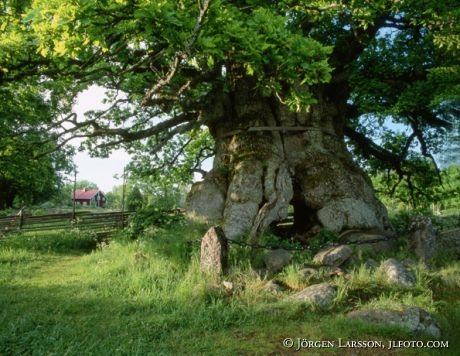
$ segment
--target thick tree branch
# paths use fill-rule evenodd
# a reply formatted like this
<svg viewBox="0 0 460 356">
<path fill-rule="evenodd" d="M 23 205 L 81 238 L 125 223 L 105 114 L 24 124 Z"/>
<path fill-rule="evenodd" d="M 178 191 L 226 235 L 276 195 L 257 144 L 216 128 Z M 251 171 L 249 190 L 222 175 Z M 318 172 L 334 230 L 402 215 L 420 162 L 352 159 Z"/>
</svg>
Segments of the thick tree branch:
<svg viewBox="0 0 460 356">
<path fill-rule="evenodd" d="M 371 155 L 380 160 L 388 163 L 396 169 L 401 171 L 402 158 L 399 156 L 383 148 L 376 144 L 370 139 L 363 134 L 356 131 L 346 126 L 345 126 L 344 130 L 344 134 L 358 145 L 366 155 Z"/>
<path fill-rule="evenodd" d="M 199 14 L 194 28 L 190 37 L 183 50 L 176 53 L 171 61 L 168 69 L 164 76 L 158 80 L 156 84 L 146 92 L 141 105 L 148 105 L 154 96 L 158 96 L 162 88 L 169 84 L 176 74 L 178 72 L 180 64 L 187 62 L 192 55 L 193 49 L 203 24 L 211 2 L 211 0 L 205 0 L 203 1 L 199 1 Z"/>
<path fill-rule="evenodd" d="M 194 128 L 198 125 L 196 121 L 183 120 L 181 123 L 176 126 L 162 125 L 163 129 L 159 129 L 158 125 L 149 129 L 137 132 L 120 134 L 114 133 L 113 136 L 118 136 L 122 138 L 97 145 L 98 148 L 108 148 L 117 146 L 121 144 L 128 143 L 157 135 L 161 136 L 157 144 L 149 149 L 152 153 L 160 151 L 164 146 L 168 140 L 172 139 L 175 135 L 187 132 Z M 100 137 L 100 132 L 99 134 L 90 137 Z M 108 136 L 105 133 L 104 136 Z"/>
</svg>

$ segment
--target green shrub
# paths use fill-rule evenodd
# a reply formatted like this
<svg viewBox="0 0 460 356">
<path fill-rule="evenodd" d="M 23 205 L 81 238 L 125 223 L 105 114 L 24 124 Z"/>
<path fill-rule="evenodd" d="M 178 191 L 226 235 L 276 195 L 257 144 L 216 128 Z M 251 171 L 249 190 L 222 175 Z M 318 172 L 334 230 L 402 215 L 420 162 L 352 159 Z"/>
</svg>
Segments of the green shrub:
<svg viewBox="0 0 460 356">
<path fill-rule="evenodd" d="M 183 215 L 180 211 L 176 209 L 172 210 L 163 210 L 156 206 L 150 205 L 149 206 L 139 209 L 135 214 L 131 220 L 129 226 L 128 230 L 129 236 L 133 239 L 138 238 L 145 231 L 152 228 L 165 228 L 170 226 L 176 223 L 180 223 L 183 219 Z"/>
<path fill-rule="evenodd" d="M 423 210 L 414 210 L 410 211 L 389 211 L 389 217 L 391 222 L 396 232 L 400 235 L 407 235 L 409 232 L 409 228 L 411 220 L 415 217 L 420 216 L 425 216 L 430 218 L 432 222 L 433 227 L 438 230 L 445 230 L 452 229 L 460 227 L 460 217 L 457 213 L 438 215 L 433 215 L 431 211 Z"/>
<path fill-rule="evenodd" d="M 299 242 L 292 239 L 286 239 L 278 236 L 274 234 L 264 234 L 261 239 L 260 241 L 260 245 L 264 246 L 264 247 L 273 249 L 282 248 L 289 250 L 292 250 L 301 249 L 302 247 Z"/>
<path fill-rule="evenodd" d="M 320 249 L 327 245 L 334 244 L 339 242 L 339 235 L 336 233 L 327 229 L 322 229 L 319 233 L 311 239 L 309 241 L 309 249 L 314 253 L 318 252 Z"/>
</svg>

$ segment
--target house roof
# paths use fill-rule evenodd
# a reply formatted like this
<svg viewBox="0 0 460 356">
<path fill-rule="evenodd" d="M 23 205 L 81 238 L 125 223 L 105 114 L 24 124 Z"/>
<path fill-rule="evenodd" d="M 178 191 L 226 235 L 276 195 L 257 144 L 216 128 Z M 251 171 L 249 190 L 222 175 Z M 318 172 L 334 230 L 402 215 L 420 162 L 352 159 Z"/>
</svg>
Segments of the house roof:
<svg viewBox="0 0 460 356">
<path fill-rule="evenodd" d="M 83 189 L 79 190 L 76 190 L 75 193 L 75 200 L 87 200 L 92 198 L 101 190 L 95 189 Z"/>
</svg>

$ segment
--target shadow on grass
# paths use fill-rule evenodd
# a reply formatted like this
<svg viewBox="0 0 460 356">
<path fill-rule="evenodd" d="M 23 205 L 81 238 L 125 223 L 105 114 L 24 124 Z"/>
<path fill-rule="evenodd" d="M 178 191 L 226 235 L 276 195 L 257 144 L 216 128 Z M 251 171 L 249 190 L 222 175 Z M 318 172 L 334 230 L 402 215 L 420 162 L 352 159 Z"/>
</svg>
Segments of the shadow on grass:
<svg viewBox="0 0 460 356">
<path fill-rule="evenodd" d="M 164 333 L 166 324 L 153 314 L 149 316 L 149 307 L 137 305 L 135 309 L 113 298 L 103 298 L 91 295 L 91 287 L 85 292 L 79 287 L 28 287 L 11 285 L 1 287 L 0 303 L 3 307 L 0 313 L 0 322 L 2 326 L 0 334 L 0 354 L 10 355 L 45 354 L 65 354 L 70 355 L 93 354 L 103 355 L 108 354 L 147 354 L 153 350 L 160 333 Z"/>
<path fill-rule="evenodd" d="M 100 240 L 96 235 L 89 232 L 83 232 L 76 230 L 68 230 L 70 231 L 33 232 L 6 235 L 0 238 L 0 251 L 8 249 L 12 249 L 23 250 L 47 253 L 77 255 L 90 252 L 97 247 Z"/>
<path fill-rule="evenodd" d="M 231 355 L 235 354 L 256 355 L 278 355 L 289 354 L 295 350 L 283 348 L 282 342 L 285 338 L 335 341 L 334 349 L 301 350 L 310 354 L 320 353 L 365 355 L 374 354 L 426 355 L 433 354 L 456 354 L 458 342 L 454 344 L 455 329 L 446 333 L 442 339 L 451 341 L 450 350 L 402 349 L 384 353 L 378 350 L 337 349 L 338 337 L 344 344 L 348 340 L 413 340 L 412 336 L 390 326 L 385 328 L 353 323 L 339 315 L 314 313 L 303 307 L 293 308 L 264 305 L 245 306 L 233 300 L 209 300 L 191 307 L 166 295 L 160 300 L 124 295 L 103 295 L 108 292 L 103 287 L 89 283 L 70 283 L 43 287 L 8 284 L 1 286 L 0 301 L 2 308 L 0 312 L 0 355 L 56 354 L 77 355 L 85 354 L 114 355 L 197 355 Z"/>
<path fill-rule="evenodd" d="M 221 349 L 220 354 L 235 354 L 235 351 L 249 349 L 269 352 L 274 349 L 270 341 L 277 343 L 281 337 L 272 336 L 269 325 L 263 323 L 264 312 L 233 306 L 216 301 L 209 301 L 193 308 L 166 296 L 163 300 L 150 300 L 134 297 L 100 296 L 105 292 L 96 285 L 87 285 L 38 287 L 7 285 L 1 287 L 0 303 L 3 307 L 0 313 L 0 354 L 10 355 L 21 354 L 59 354 L 74 355 L 89 354 L 106 355 L 110 354 L 135 355 L 177 355 L 216 354 L 216 349 Z M 272 330 L 276 330 L 275 334 L 281 333 L 284 326 L 273 323 Z M 242 340 L 237 336 L 241 333 L 249 337 Z"/>
</svg>

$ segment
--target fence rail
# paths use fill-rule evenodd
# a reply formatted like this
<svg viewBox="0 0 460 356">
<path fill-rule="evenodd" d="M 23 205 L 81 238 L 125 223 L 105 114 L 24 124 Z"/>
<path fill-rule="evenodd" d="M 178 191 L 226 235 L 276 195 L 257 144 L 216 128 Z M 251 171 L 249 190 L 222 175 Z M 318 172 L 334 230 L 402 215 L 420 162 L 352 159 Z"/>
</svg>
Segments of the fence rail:
<svg viewBox="0 0 460 356">
<path fill-rule="evenodd" d="M 108 212 L 104 213 L 82 212 L 77 212 L 74 217 L 72 212 L 67 213 L 33 216 L 24 214 L 15 216 L 0 217 L 0 235 L 20 231 L 36 231 L 59 230 L 65 230 L 71 228 L 79 228 L 77 229 L 92 231 L 97 233 L 102 232 L 109 232 L 126 226 L 129 218 L 134 212 Z"/>
</svg>

